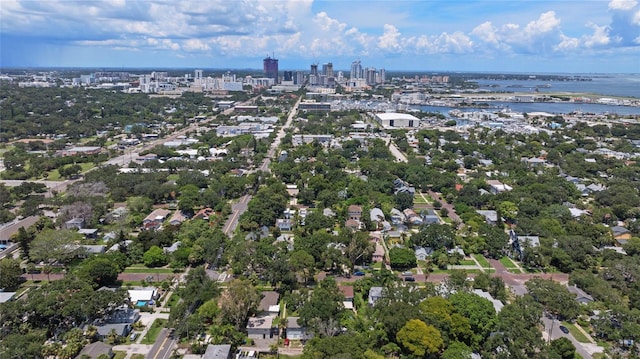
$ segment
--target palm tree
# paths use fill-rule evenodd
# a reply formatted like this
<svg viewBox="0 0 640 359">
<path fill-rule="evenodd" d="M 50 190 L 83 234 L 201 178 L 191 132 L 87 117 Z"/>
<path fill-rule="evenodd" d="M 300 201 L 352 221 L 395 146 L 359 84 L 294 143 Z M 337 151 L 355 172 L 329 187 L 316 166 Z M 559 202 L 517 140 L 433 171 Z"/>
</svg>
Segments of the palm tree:
<svg viewBox="0 0 640 359">
<path fill-rule="evenodd" d="M 86 329 L 84 334 L 87 339 L 91 342 L 93 342 L 97 340 L 98 332 L 97 327 L 93 326 L 94 325 L 89 325 Z"/>
</svg>

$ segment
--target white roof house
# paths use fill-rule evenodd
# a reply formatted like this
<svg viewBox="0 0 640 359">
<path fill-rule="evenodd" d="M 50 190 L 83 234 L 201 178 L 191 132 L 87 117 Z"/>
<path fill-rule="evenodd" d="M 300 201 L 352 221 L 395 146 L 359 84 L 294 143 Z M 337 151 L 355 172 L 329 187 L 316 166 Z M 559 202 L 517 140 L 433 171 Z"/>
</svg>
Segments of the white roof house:
<svg viewBox="0 0 640 359">
<path fill-rule="evenodd" d="M 146 288 L 133 289 L 129 289 L 128 292 L 131 302 L 135 303 L 143 301 L 151 301 L 155 299 L 157 294 L 157 289 L 153 287 L 144 287 Z"/>
<path fill-rule="evenodd" d="M 415 128 L 419 127 L 420 123 L 420 119 L 410 114 L 398 113 L 380 113 L 375 115 L 375 117 L 382 127 L 387 128 Z"/>
</svg>

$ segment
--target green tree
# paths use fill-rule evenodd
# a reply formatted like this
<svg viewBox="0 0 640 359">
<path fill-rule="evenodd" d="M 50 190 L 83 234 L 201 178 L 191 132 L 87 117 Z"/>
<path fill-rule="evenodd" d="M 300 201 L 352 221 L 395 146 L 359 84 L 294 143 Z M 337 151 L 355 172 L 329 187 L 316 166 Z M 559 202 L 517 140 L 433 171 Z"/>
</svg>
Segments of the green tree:
<svg viewBox="0 0 640 359">
<path fill-rule="evenodd" d="M 414 199 L 413 195 L 409 193 L 404 192 L 400 192 L 396 194 L 395 194 L 394 198 L 397 208 L 401 211 L 408 208 L 412 208 Z"/>
<path fill-rule="evenodd" d="M 550 351 L 555 354 L 561 359 L 574 359 L 576 352 L 576 348 L 570 340 L 565 337 L 561 337 L 552 341 L 551 340 Z"/>
<path fill-rule="evenodd" d="M 442 248 L 452 248 L 455 240 L 455 234 L 452 227 L 446 224 L 433 224 L 421 227 L 419 232 L 412 235 L 411 238 L 411 244 L 415 246 L 430 247 L 435 250 Z"/>
<path fill-rule="evenodd" d="M 408 248 L 394 247 L 389 250 L 389 254 L 390 264 L 392 268 L 401 270 L 405 269 L 414 268 L 417 262 L 414 252 Z"/>
<path fill-rule="evenodd" d="M 471 358 L 472 352 L 471 348 L 470 348 L 465 344 L 457 341 L 449 344 L 446 350 L 444 350 L 440 358 L 443 359 L 466 359 Z"/>
<path fill-rule="evenodd" d="M 167 256 L 161 248 L 157 246 L 152 246 L 144 253 L 143 258 L 143 262 L 145 266 L 150 267 L 158 267 L 166 265 L 168 262 Z"/>
<path fill-rule="evenodd" d="M 11 291 L 17 288 L 20 283 L 22 271 L 20 267 L 20 263 L 18 260 L 11 258 L 5 258 L 0 260 L 0 288 L 6 291 Z"/>
<path fill-rule="evenodd" d="M 301 323 L 314 332 L 317 336 L 332 336 L 338 333 L 340 328 L 340 324 L 338 320 L 342 311 L 342 304 L 344 297 L 338 289 L 336 282 L 331 278 L 327 278 L 317 284 L 319 285 L 313 291 L 311 295 L 304 303 L 299 311 L 300 319 Z"/>
<path fill-rule="evenodd" d="M 291 253 L 289 259 L 289 263 L 291 267 L 295 272 L 301 276 L 304 283 L 306 283 L 312 279 L 315 271 L 315 260 L 313 256 L 303 250 L 298 250 Z"/>
<path fill-rule="evenodd" d="M 119 272 L 118 266 L 109 259 L 101 257 L 96 257 L 83 262 L 78 271 L 79 277 L 90 282 L 93 282 L 95 287 L 97 288 L 114 284 L 117 280 Z"/>
<path fill-rule="evenodd" d="M 580 307 L 578 303 L 575 299 L 575 295 L 569 292 L 566 286 L 560 284 L 552 280 L 547 280 L 540 278 L 533 278 L 525 283 L 528 292 L 534 300 L 543 305 L 547 311 L 563 320 L 571 320 L 576 319 L 580 312 Z"/>
<path fill-rule="evenodd" d="M 77 245 L 83 238 L 78 232 L 64 229 L 59 230 L 45 229 L 36 235 L 35 239 L 30 244 L 30 257 L 35 262 L 42 262 L 51 263 L 58 261 L 66 264 L 79 256 L 83 255 L 87 251 Z"/>
<path fill-rule="evenodd" d="M 433 356 L 439 352 L 443 348 L 444 342 L 438 330 L 431 325 L 429 325 L 418 319 L 413 319 L 408 321 L 402 329 L 396 334 L 396 339 L 407 352 L 418 357 Z"/>
<path fill-rule="evenodd" d="M 222 295 L 219 300 L 223 322 L 234 325 L 236 329 L 242 328 L 250 313 L 255 312 L 261 299 L 260 293 L 249 281 L 236 279 L 228 283 L 227 290 Z"/>
</svg>

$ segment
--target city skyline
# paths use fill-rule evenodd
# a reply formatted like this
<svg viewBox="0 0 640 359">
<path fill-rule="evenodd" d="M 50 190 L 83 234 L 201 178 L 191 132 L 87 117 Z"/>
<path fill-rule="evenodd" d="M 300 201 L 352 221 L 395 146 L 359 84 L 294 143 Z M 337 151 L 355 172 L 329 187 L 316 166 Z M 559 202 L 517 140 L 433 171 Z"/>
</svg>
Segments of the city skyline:
<svg viewBox="0 0 640 359">
<path fill-rule="evenodd" d="M 309 0 L 225 2 L 219 1 L 185 1 L 181 2 L 112 0 L 108 1 L 14 1 L 3 1 L 0 13 L 3 20 L 0 24 L 0 67 L 117 67 L 200 68 L 260 68 L 265 55 L 273 54 L 279 61 L 279 70 L 308 69 L 310 64 L 332 62 L 336 70 L 349 70 L 353 60 L 360 60 L 363 65 L 390 70 L 615 73 L 640 73 L 640 6 L 637 0 L 621 0 L 578 2 L 572 1 L 399 1 L 313 1 Z"/>
</svg>

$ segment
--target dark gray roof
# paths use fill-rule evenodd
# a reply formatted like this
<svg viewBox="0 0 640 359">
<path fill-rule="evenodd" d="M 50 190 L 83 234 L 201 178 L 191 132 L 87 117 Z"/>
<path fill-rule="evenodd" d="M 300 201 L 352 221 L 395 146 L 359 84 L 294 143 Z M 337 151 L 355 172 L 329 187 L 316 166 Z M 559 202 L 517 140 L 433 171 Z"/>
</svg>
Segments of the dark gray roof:
<svg viewBox="0 0 640 359">
<path fill-rule="evenodd" d="M 202 358 L 205 359 L 229 359 L 231 352 L 231 345 L 227 344 L 217 345 L 213 345 L 209 344 Z"/>
</svg>

